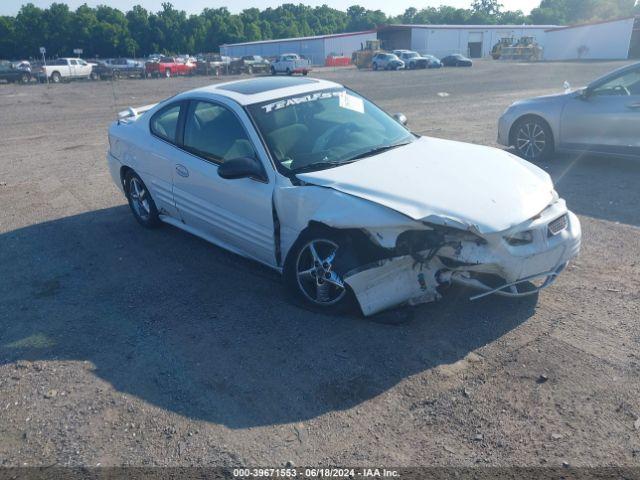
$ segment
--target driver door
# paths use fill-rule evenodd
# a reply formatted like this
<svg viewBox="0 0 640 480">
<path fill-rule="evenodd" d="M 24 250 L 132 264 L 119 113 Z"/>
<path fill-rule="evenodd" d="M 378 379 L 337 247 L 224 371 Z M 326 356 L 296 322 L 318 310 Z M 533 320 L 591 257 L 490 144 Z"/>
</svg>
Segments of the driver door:
<svg viewBox="0 0 640 480">
<path fill-rule="evenodd" d="M 253 158 L 260 163 L 256 147 L 257 135 L 244 127 L 240 117 L 247 114 L 240 110 L 236 112 L 221 103 L 202 100 L 191 100 L 186 111 L 180 149 L 174 157 L 173 191 L 176 207 L 182 221 L 190 230 L 228 249 L 272 266 L 276 265 L 272 202 L 273 182 L 249 178 L 225 179 L 218 175 L 218 167 L 227 160 L 243 157 Z M 245 125 L 249 124 L 246 118 Z"/>
<path fill-rule="evenodd" d="M 588 150 L 605 153 L 640 155 L 640 85 L 640 66 L 605 80 L 604 82 L 589 89 L 587 96 L 577 94 L 568 100 L 561 117 L 560 136 L 560 147 L 572 150 Z"/>
</svg>

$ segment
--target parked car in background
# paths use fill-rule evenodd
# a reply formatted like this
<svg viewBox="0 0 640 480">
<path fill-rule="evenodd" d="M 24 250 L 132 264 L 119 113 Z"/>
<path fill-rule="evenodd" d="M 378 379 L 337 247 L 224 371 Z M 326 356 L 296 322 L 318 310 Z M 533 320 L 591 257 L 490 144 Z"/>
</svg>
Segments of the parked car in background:
<svg viewBox="0 0 640 480">
<path fill-rule="evenodd" d="M 509 107 L 500 118 L 498 130 L 498 143 L 505 146 L 514 147 L 519 155 L 531 161 L 549 159 L 555 151 L 578 152 L 590 152 L 609 155 L 640 157 L 640 62 L 617 70 L 594 81 L 586 87 L 558 95 L 544 96 L 516 102 Z"/>
<path fill-rule="evenodd" d="M 273 75 L 284 73 L 288 75 L 299 74 L 306 76 L 312 69 L 311 69 L 309 60 L 301 58 L 300 56 L 294 53 L 279 55 L 276 60 L 272 62 L 270 67 L 272 76 Z"/>
<path fill-rule="evenodd" d="M 48 61 L 46 65 L 42 65 L 34 72 L 39 80 L 43 82 L 48 79 L 53 83 L 58 83 L 75 79 L 86 79 L 91 78 L 98 79 L 97 75 L 93 72 L 93 68 L 97 65 L 94 63 L 89 63 L 82 59 L 78 58 L 59 58 L 59 59 Z"/>
<path fill-rule="evenodd" d="M 433 68 L 441 68 L 443 65 L 441 61 L 439 59 L 432 55 L 424 55 L 428 62 L 428 68 L 432 69 Z"/>
<path fill-rule="evenodd" d="M 376 53 L 372 58 L 372 70 L 396 70 L 405 68 L 405 63 L 396 55 L 392 53 Z"/>
<path fill-rule="evenodd" d="M 408 50 L 394 50 L 393 52 L 398 58 L 404 62 L 405 68 L 412 69 L 426 69 L 429 63 L 427 58 L 424 57 L 417 52 Z"/>
<path fill-rule="evenodd" d="M 20 60 L 22 61 L 17 61 L 12 63 L 13 68 L 20 70 L 23 70 L 31 72 L 32 70 L 31 64 L 29 61 L 25 60 Z"/>
<path fill-rule="evenodd" d="M 196 55 L 196 68 L 195 73 L 202 75 L 213 75 L 217 76 L 228 73 L 228 67 L 229 65 L 228 57 L 224 57 L 216 53 L 204 53 Z"/>
<path fill-rule="evenodd" d="M 244 73 L 248 74 L 261 73 L 266 73 L 270 72 L 271 64 L 269 61 L 258 55 L 247 55 L 235 60 L 231 61 L 229 65 L 229 72 L 232 74 L 239 74 Z"/>
<path fill-rule="evenodd" d="M 165 78 L 169 78 L 173 76 L 179 76 L 190 75 L 194 73 L 196 65 L 192 63 L 187 63 L 183 61 L 179 61 L 178 58 L 161 56 L 157 61 L 148 61 L 145 65 L 145 72 L 147 77 L 158 78 L 162 77 Z"/>
<path fill-rule="evenodd" d="M 478 290 L 476 297 L 498 295 L 515 298 L 533 294 L 551 285 L 580 250 L 581 224 L 555 190 L 550 176 L 543 170 L 507 152 L 495 148 L 415 135 L 406 128 L 403 115 L 391 116 L 365 98 L 339 84 L 319 79 L 265 77 L 208 86 L 174 96 L 156 105 L 126 111 L 110 126 L 107 159 L 113 181 L 123 191 L 136 222 L 149 229 L 167 223 L 282 272 L 286 285 L 298 299 L 314 309 L 340 311 L 356 301 L 365 316 L 405 303 L 416 304 L 440 300 L 440 288 L 454 283 Z"/>
<path fill-rule="evenodd" d="M 145 66 L 143 62 L 131 59 L 123 58 L 116 58 L 114 59 L 109 59 L 99 60 L 93 70 L 96 75 L 102 80 L 115 79 L 130 77 L 137 77 L 144 78 L 145 74 Z"/>
<path fill-rule="evenodd" d="M 4 60 L 0 60 L 0 81 L 4 81 L 8 83 L 12 83 L 19 82 L 25 84 L 31 82 L 31 71 L 17 68 L 10 62 Z"/>
<path fill-rule="evenodd" d="M 442 65 L 446 67 L 471 67 L 473 64 L 472 60 L 460 54 L 453 54 L 445 57 L 441 59 Z"/>
</svg>

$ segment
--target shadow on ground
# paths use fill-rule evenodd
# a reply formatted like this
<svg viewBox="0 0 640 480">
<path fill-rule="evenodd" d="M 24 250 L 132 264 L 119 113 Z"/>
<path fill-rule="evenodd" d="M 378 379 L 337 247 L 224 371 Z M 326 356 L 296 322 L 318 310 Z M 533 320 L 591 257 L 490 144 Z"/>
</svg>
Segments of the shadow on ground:
<svg viewBox="0 0 640 480">
<path fill-rule="evenodd" d="M 534 313 L 536 298 L 514 301 L 488 299 L 471 304 L 459 292 L 443 303 L 387 313 L 368 320 L 356 316 L 334 317 L 307 312 L 289 304 L 277 274 L 168 226 L 153 232 L 138 227 L 125 206 L 77 215 L 9 232 L 0 236 L 0 301 L 3 307 L 0 313 L 0 362 L 61 359 L 88 360 L 96 366 L 95 373 L 121 391 L 182 415 L 239 428 L 305 420 L 335 410 L 348 409 L 383 392 L 414 373 L 456 361 L 518 326 Z"/>
<path fill-rule="evenodd" d="M 626 159 L 584 154 L 582 155 L 559 155 L 546 162 L 537 165 L 546 170 L 553 178 L 557 189 L 566 200 L 569 208 L 577 214 L 636 226 L 640 226 L 640 167 L 640 159 Z"/>
</svg>

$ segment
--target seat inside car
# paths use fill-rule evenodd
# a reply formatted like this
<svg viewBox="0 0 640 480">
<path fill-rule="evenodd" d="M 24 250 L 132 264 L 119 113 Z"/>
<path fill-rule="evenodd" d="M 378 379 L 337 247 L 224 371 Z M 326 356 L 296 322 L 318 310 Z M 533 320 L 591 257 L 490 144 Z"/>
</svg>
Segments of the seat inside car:
<svg viewBox="0 0 640 480">
<path fill-rule="evenodd" d="M 278 161 L 283 162 L 293 159 L 299 154 L 300 148 L 303 142 L 309 141 L 308 136 L 309 130 L 307 126 L 298 122 L 295 109 L 291 108 L 284 108 L 282 109 L 273 111 L 267 118 L 269 123 L 264 127 L 270 132 L 266 134 L 266 139 Z"/>
</svg>

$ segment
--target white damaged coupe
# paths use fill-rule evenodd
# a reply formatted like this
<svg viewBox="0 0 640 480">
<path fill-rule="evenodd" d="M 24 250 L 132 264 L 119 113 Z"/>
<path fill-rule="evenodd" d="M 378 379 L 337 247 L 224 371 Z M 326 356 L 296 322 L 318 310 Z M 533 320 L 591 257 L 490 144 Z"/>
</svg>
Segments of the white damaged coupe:
<svg viewBox="0 0 640 480">
<path fill-rule="evenodd" d="M 366 316 L 396 305 L 424 303 L 440 299 L 440 287 L 458 283 L 479 291 L 473 298 L 494 294 L 513 297 L 533 294 L 551 284 L 580 249 L 581 233 L 579 221 L 558 196 L 547 172 L 503 150 L 414 135 L 406 127 L 403 115 L 390 116 L 368 100 L 339 84 L 311 78 L 266 77 L 214 85 L 180 94 L 155 105 L 120 112 L 118 121 L 110 127 L 108 161 L 113 180 L 124 191 L 136 220 L 149 229 L 165 222 L 282 272 L 287 285 L 303 301 L 318 308 L 341 309 L 354 298 Z"/>
</svg>

